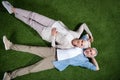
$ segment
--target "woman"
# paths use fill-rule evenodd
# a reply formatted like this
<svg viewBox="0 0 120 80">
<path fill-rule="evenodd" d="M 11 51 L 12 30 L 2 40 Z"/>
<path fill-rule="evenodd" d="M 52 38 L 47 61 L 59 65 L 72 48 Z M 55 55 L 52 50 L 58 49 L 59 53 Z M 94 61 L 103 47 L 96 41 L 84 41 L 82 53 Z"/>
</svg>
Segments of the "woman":
<svg viewBox="0 0 120 80">
<path fill-rule="evenodd" d="M 79 38 L 84 30 L 88 33 L 90 38 L 89 39 L 91 40 L 88 40 L 89 42 L 85 43 L 87 42 L 83 42 L 86 44 L 83 44 L 82 48 L 85 48 L 89 47 L 89 44 L 87 44 L 93 41 L 93 37 L 92 34 L 89 29 L 85 23 L 81 25 L 77 32 L 68 29 L 61 21 L 56 21 L 47 17 L 44 16 L 37 13 L 21 9 L 13 7 L 8 1 L 2 1 L 3 6 L 5 7 L 10 14 L 13 14 L 11 13 L 15 14 L 15 17 L 20 20 L 27 24 L 31 27 L 38 32 L 38 33 L 42 38 L 43 39 L 49 42 L 51 42 L 51 45 L 54 47 L 63 49 L 70 48 L 76 46 L 81 45 L 81 40 L 75 38 Z M 88 45 L 86 46 L 84 47 L 84 45 Z M 77 42 L 79 43 L 76 43 Z"/>
</svg>

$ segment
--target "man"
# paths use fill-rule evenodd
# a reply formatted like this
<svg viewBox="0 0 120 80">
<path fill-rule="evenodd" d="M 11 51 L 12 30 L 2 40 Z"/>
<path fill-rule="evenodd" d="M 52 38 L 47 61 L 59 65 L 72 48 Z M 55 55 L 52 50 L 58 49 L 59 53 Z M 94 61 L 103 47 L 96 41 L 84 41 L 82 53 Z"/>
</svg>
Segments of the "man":
<svg viewBox="0 0 120 80">
<path fill-rule="evenodd" d="M 81 25 L 77 32 L 68 29 L 61 21 L 56 21 L 47 17 L 44 16 L 37 13 L 21 9 L 13 7 L 8 1 L 2 1 L 3 6 L 5 7 L 10 14 L 14 13 L 16 18 L 22 21 L 27 24 L 31 27 L 38 32 L 38 33 L 42 38 L 43 39 L 49 42 L 51 42 L 52 47 L 60 48 L 62 49 L 71 48 L 75 46 L 79 47 L 79 45 L 81 45 L 81 40 L 75 38 L 79 38 L 84 30 L 88 33 L 89 37 L 89 40 L 85 41 L 83 45 L 84 46 L 80 46 L 82 48 L 87 48 L 91 46 L 89 45 L 91 41 L 92 42 L 93 41 L 93 37 L 92 34 L 89 29 L 85 23 Z M 77 42 L 79 43 L 76 43 Z"/>
<path fill-rule="evenodd" d="M 42 71 L 55 68 L 59 70 L 60 71 L 62 71 L 70 65 L 75 66 L 79 66 L 87 68 L 95 71 L 99 70 L 99 67 L 97 62 L 94 57 L 97 55 L 97 50 L 94 48 L 88 48 L 85 50 L 84 50 L 81 48 L 76 47 L 68 49 L 63 49 L 65 50 L 52 48 L 46 47 L 40 47 L 30 46 L 14 44 L 7 39 L 6 36 L 3 36 L 3 40 L 5 47 L 6 50 L 12 49 L 13 50 L 25 52 L 29 52 L 28 53 L 37 55 L 43 58 L 44 59 L 30 66 L 18 69 L 9 73 L 6 72 L 4 75 L 3 80 L 9 80 L 14 78 L 18 76 L 21 76 L 27 74 L 36 72 L 41 71 Z M 91 60 L 91 62 L 90 62 L 88 58 L 92 59 Z"/>
</svg>

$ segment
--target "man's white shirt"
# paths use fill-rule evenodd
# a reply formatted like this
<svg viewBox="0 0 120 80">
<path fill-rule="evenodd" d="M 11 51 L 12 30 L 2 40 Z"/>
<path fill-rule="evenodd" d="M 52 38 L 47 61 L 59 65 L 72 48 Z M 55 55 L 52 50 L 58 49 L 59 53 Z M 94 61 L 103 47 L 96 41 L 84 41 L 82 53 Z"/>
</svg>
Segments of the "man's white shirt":
<svg viewBox="0 0 120 80">
<path fill-rule="evenodd" d="M 63 50 L 61 49 L 57 49 L 57 57 L 58 61 L 61 60 L 69 59 L 79 55 L 80 54 L 84 53 L 83 52 L 83 49 L 76 47 L 69 49 L 65 50 L 67 49 Z"/>
</svg>

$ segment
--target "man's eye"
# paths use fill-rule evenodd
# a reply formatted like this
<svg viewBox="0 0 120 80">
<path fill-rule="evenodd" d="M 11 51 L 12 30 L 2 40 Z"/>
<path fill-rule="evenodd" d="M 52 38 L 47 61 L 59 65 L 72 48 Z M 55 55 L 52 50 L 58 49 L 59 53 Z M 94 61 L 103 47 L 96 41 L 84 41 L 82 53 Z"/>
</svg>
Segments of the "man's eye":
<svg viewBox="0 0 120 80">
<path fill-rule="evenodd" d="M 80 45 L 83 46 L 83 44 Z"/>
<path fill-rule="evenodd" d="M 92 50 L 89 51 L 92 52 Z"/>
<path fill-rule="evenodd" d="M 91 54 L 92 56 L 92 53 Z"/>
</svg>

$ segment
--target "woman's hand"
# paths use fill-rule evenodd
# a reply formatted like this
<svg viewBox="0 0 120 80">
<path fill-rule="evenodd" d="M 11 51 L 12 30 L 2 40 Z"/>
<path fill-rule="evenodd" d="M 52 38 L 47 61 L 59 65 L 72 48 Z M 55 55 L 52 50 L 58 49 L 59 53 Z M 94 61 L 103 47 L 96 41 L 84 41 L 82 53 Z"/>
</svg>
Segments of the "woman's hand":
<svg viewBox="0 0 120 80">
<path fill-rule="evenodd" d="M 92 35 L 91 37 L 88 33 L 89 37 L 89 41 L 92 43 L 94 40 Z"/>
<path fill-rule="evenodd" d="M 52 28 L 51 33 L 52 36 L 56 36 L 57 35 L 57 31 L 56 28 Z"/>
</svg>

